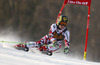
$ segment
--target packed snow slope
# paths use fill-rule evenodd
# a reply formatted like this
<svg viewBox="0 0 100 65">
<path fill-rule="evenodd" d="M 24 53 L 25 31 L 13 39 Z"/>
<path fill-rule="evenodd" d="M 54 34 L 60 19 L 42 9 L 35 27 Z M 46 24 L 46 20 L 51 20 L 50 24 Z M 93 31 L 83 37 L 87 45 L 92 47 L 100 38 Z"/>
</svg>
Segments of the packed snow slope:
<svg viewBox="0 0 100 65">
<path fill-rule="evenodd" d="M 33 49 L 32 49 L 28 52 L 20 51 L 22 50 L 17 50 L 10 46 L 7 45 L 9 44 L 5 44 L 5 45 L 1 43 L 0 44 L 0 65 L 100 65 L 100 63 L 89 62 L 80 60 L 78 60 L 66 57 L 65 55 L 62 55 L 58 53 L 54 53 L 53 56 L 48 56 L 41 53 L 37 50 Z"/>
</svg>

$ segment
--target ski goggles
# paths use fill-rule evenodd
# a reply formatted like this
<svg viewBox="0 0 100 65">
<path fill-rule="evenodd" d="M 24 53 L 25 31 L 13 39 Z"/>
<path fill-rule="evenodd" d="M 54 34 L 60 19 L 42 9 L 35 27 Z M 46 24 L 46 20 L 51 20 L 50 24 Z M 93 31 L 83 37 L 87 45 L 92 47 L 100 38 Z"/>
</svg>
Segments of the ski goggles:
<svg viewBox="0 0 100 65">
<path fill-rule="evenodd" d="M 60 22 L 59 24 L 62 26 L 67 26 L 67 23 L 65 22 Z"/>
</svg>

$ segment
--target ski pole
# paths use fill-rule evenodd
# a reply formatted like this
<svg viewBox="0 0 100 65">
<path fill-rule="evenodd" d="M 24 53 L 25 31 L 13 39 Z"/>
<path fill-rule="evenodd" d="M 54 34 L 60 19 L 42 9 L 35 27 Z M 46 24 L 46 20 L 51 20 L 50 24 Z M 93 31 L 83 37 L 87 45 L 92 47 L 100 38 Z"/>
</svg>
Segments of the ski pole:
<svg viewBox="0 0 100 65">
<path fill-rule="evenodd" d="M 26 43 L 21 42 L 17 42 L 7 41 L 0 41 L 0 42 L 5 43 L 11 43 L 22 44 L 28 44 L 25 42 Z"/>
<path fill-rule="evenodd" d="M 10 43 L 21 44 L 32 44 L 30 43 L 24 42 L 26 43 L 22 42 L 18 42 L 6 41 L 0 41 L 2 43 Z M 53 46 L 54 48 L 54 45 L 42 45 L 45 46 Z"/>
</svg>

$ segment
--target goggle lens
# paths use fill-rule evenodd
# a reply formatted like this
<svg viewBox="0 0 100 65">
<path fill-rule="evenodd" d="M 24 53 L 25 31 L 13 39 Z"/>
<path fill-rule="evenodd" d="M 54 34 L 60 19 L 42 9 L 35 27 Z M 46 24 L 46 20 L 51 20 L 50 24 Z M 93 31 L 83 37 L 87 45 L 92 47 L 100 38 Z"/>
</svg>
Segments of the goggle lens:
<svg viewBox="0 0 100 65">
<path fill-rule="evenodd" d="M 60 22 L 60 25 L 63 26 L 67 26 L 67 23 L 65 22 Z"/>
</svg>

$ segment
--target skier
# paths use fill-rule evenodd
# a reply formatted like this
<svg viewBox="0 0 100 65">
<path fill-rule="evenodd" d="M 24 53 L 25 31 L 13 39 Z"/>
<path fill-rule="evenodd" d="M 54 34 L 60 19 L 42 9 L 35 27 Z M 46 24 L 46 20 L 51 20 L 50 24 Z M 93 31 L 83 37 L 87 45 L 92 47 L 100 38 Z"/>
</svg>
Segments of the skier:
<svg viewBox="0 0 100 65">
<path fill-rule="evenodd" d="M 52 55 L 52 51 L 53 52 L 59 49 L 60 47 L 61 49 L 61 44 L 63 39 L 65 41 L 65 45 L 64 52 L 66 55 L 69 51 L 69 44 L 70 46 L 69 37 L 70 33 L 69 32 L 66 26 L 67 26 L 68 20 L 67 16 L 61 15 L 60 15 L 56 23 L 52 24 L 50 28 L 49 33 L 50 34 L 46 35 L 38 41 L 36 42 L 26 42 L 26 45 L 22 44 L 15 45 L 18 47 L 26 47 L 27 49 L 33 47 L 38 47 L 40 51 L 47 51 L 51 53 Z"/>
</svg>

